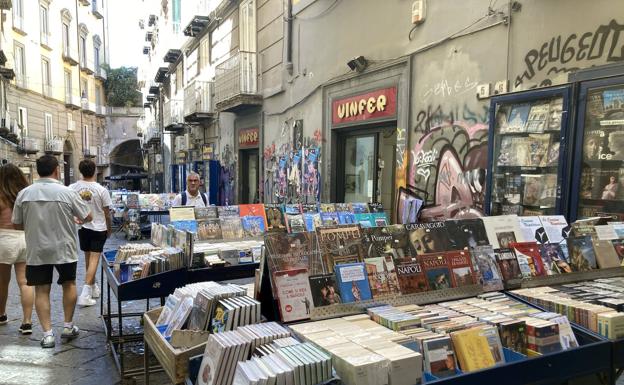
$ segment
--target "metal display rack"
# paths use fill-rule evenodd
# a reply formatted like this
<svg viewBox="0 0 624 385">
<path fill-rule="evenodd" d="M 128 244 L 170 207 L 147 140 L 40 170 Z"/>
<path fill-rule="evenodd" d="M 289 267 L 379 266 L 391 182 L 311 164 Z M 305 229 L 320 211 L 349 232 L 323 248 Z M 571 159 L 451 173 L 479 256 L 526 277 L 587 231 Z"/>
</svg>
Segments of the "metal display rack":
<svg viewBox="0 0 624 385">
<path fill-rule="evenodd" d="M 598 269 L 581 272 L 576 272 L 547 276 L 538 277 L 531 279 L 519 279 L 506 282 L 505 289 L 509 290 L 523 288 L 530 288 L 553 285 L 558 285 L 605 278 L 610 278 L 624 276 L 624 267 L 614 267 L 616 268 Z"/>
</svg>

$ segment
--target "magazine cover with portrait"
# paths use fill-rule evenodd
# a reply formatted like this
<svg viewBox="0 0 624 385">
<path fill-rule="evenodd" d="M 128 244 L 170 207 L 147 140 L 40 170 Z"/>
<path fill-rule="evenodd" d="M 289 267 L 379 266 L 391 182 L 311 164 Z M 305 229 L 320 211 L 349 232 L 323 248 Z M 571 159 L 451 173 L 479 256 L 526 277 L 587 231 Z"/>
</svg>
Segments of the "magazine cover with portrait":
<svg viewBox="0 0 624 385">
<path fill-rule="evenodd" d="M 412 248 L 412 253 L 419 255 L 436 252 L 440 252 L 450 250 L 449 235 L 447 232 L 446 227 L 449 221 L 442 221 L 438 222 L 433 222 L 414 224 L 404 225 L 408 233 L 410 245 Z"/>
</svg>

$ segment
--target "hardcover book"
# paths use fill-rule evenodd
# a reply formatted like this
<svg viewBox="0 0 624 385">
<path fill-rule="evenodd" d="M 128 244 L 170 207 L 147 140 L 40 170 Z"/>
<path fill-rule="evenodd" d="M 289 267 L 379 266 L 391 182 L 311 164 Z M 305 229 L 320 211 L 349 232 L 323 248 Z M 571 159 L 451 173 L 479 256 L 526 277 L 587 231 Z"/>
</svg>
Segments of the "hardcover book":
<svg viewBox="0 0 624 385">
<path fill-rule="evenodd" d="M 278 271 L 283 271 L 299 269 L 306 269 L 310 275 L 314 275 L 323 274 L 323 267 L 321 261 L 315 233 L 307 232 L 303 233 L 290 234 L 282 233 L 270 233 L 265 236 L 265 242 L 267 262 L 271 275 Z"/>
<path fill-rule="evenodd" d="M 525 355 L 527 354 L 527 342 L 526 325 L 525 321 L 517 320 L 503 322 L 498 326 L 502 344 L 506 348 Z"/>
<path fill-rule="evenodd" d="M 367 272 L 370 287 L 373 298 L 377 298 L 385 296 L 400 294 L 397 276 L 393 260 L 391 256 L 380 257 L 368 258 L 364 260 Z"/>
<path fill-rule="evenodd" d="M 245 237 L 258 237 L 262 236 L 265 232 L 265 221 L 263 217 L 257 216 L 245 216 L 241 218 L 242 226 L 244 233 Z"/>
<path fill-rule="evenodd" d="M 526 125 L 528 118 L 529 112 L 531 108 L 530 104 L 517 104 L 512 106 L 505 131 L 501 131 L 500 133 L 509 133 L 526 132 Z"/>
<path fill-rule="evenodd" d="M 320 216 L 319 209 L 317 204 L 303 204 L 302 207 L 303 217 L 305 225 L 306 231 L 315 231 L 316 227 L 318 227 L 322 224 Z"/>
<path fill-rule="evenodd" d="M 305 227 L 304 222 L 301 205 L 297 204 L 285 204 L 284 207 L 284 217 L 286 224 L 288 233 L 295 233 L 305 231 Z"/>
<path fill-rule="evenodd" d="M 228 216 L 219 218 L 223 239 L 240 239 L 244 237 L 243 229 L 240 217 L 236 216 Z"/>
<path fill-rule="evenodd" d="M 354 214 L 358 214 L 369 213 L 369 211 L 368 204 L 364 203 L 351 203 L 351 208 Z"/>
<path fill-rule="evenodd" d="M 195 207 L 194 210 L 195 215 L 195 219 L 199 221 L 202 220 L 218 218 L 217 206 L 209 206 L 207 207 Z"/>
<path fill-rule="evenodd" d="M 364 263 L 347 263 L 347 264 L 336 265 L 336 276 L 338 284 L 342 297 L 343 303 L 357 302 L 372 299 L 372 295 L 368 280 L 366 268 Z"/>
<path fill-rule="evenodd" d="M 495 249 L 495 255 L 504 280 L 504 281 L 508 281 L 522 278 L 522 273 L 520 269 L 519 264 L 513 249 L 508 248 L 506 249 Z"/>
<path fill-rule="evenodd" d="M 462 372 L 470 372 L 494 366 L 496 362 L 493 356 L 488 343 L 488 339 L 483 335 L 481 328 L 471 328 L 451 333 L 452 341 Z"/>
<path fill-rule="evenodd" d="M 459 287 L 472 285 L 476 283 L 470 255 L 468 251 L 447 251 L 445 254 L 451 272 L 452 284 L 453 287 Z"/>
<path fill-rule="evenodd" d="M 265 216 L 267 220 L 267 232 L 286 232 L 287 228 L 285 222 L 284 215 L 282 211 L 281 205 L 277 204 L 265 204 Z"/>
<path fill-rule="evenodd" d="M 268 227 L 267 226 L 267 222 L 266 217 L 265 208 L 263 204 L 240 204 L 239 207 L 239 211 L 240 217 L 252 217 L 261 218 L 264 222 L 264 228 Z"/>
<path fill-rule="evenodd" d="M 370 228 L 362 229 L 362 241 L 365 253 L 369 257 L 375 257 L 388 256 L 393 259 L 410 257 L 415 256 L 410 245 L 409 236 L 403 225 L 392 225 L 384 227 Z"/>
<path fill-rule="evenodd" d="M 309 276 L 310 284 L 314 305 L 316 307 L 332 305 L 342 302 L 340 292 L 336 280 L 335 274 L 322 274 L 324 275 Z"/>
<path fill-rule="evenodd" d="M 433 253 L 422 255 L 420 258 L 425 271 L 429 288 L 433 290 L 447 289 L 452 287 L 452 280 L 448 262 L 444 253 Z"/>
<path fill-rule="evenodd" d="M 362 262 L 365 256 L 364 250 L 362 246 L 362 235 L 359 225 L 340 225 L 336 226 L 325 226 L 316 229 L 317 237 L 325 274 L 334 272 L 334 266 L 339 263 L 347 263 Z"/>
<path fill-rule="evenodd" d="M 369 203 L 368 205 L 371 219 L 373 226 L 379 227 L 388 225 L 388 220 L 387 215 L 381 203 Z"/>
<path fill-rule="evenodd" d="M 415 256 L 411 258 L 404 258 L 395 260 L 395 264 L 400 290 L 402 294 L 411 294 L 426 291 L 429 289 L 425 272 L 421 264 Z"/>
<path fill-rule="evenodd" d="M 569 264 L 561 246 L 561 244 L 552 244 L 548 243 L 540 246 L 540 251 L 545 268 L 547 271 L 551 271 L 553 274 L 560 273 L 558 274 L 569 273 L 573 272 Z"/>
<path fill-rule="evenodd" d="M 486 231 L 490 243 L 494 249 L 503 248 L 509 248 L 512 242 L 519 242 L 524 240 L 518 224 L 518 215 L 502 215 L 500 216 L 491 216 L 482 218 Z"/>
<path fill-rule="evenodd" d="M 197 226 L 198 226 L 197 233 L 198 240 L 204 240 L 221 239 L 222 235 L 220 221 L 218 218 L 211 218 L 198 221 Z"/>
<path fill-rule="evenodd" d="M 354 213 L 356 223 L 361 224 L 359 225 L 363 228 L 367 228 L 374 227 L 374 220 L 371 213 L 356 213 L 355 215 Z"/>
<path fill-rule="evenodd" d="M 471 251 L 478 266 L 479 274 L 483 281 L 482 284 L 484 291 L 490 291 L 503 290 L 503 279 L 502 274 L 496 260 L 496 256 L 493 247 L 489 246 L 478 246 Z"/>
<path fill-rule="evenodd" d="M 473 248 L 479 246 L 484 246 L 490 244 L 483 220 L 480 217 L 475 219 L 449 220 L 444 222 L 451 244 L 451 248 L 447 250 L 461 250 L 465 248 Z"/>
<path fill-rule="evenodd" d="M 412 255 L 422 255 L 430 253 L 434 253 L 443 252 L 448 250 L 455 249 L 449 240 L 449 237 L 452 241 L 454 239 L 447 231 L 447 222 L 443 221 L 434 222 L 411 224 L 404 225 L 409 237 Z M 463 249 L 463 247 L 459 247 L 458 249 Z"/>
<path fill-rule="evenodd" d="M 524 277 L 528 278 L 545 275 L 547 274 L 540 254 L 539 247 L 536 242 L 511 242 L 510 247 L 514 249 L 517 259 Z"/>
<path fill-rule="evenodd" d="M 620 267 L 620 261 L 612 242 L 608 241 L 593 239 L 593 246 L 598 268 L 605 268 Z"/>
<path fill-rule="evenodd" d="M 335 206 L 339 221 L 340 224 L 352 224 L 356 223 L 354 214 L 352 211 L 351 204 L 347 203 L 336 203 Z"/>
<path fill-rule="evenodd" d="M 313 299 L 310 287 L 309 278 L 307 269 L 294 269 L 292 270 L 280 271 L 273 273 L 278 299 L 281 318 L 283 322 L 290 322 L 309 318 L 311 310 L 313 307 Z"/>
<path fill-rule="evenodd" d="M 441 378 L 452 376 L 456 374 L 456 368 L 455 355 L 452 347 L 452 343 L 450 337 L 442 337 L 423 341 L 423 351 L 425 359 L 425 371 L 430 373 L 435 376 Z"/>
<path fill-rule="evenodd" d="M 585 271 L 592 270 L 597 268 L 596 258 L 593 247 L 591 236 L 580 236 L 578 237 L 572 237 L 568 238 L 568 247 L 570 255 L 570 265 L 574 271 Z"/>
<path fill-rule="evenodd" d="M 536 104 L 531 107 L 528 117 L 526 128 L 526 132 L 537 133 L 542 133 L 547 126 L 547 122 L 549 109 L 549 103 L 544 103 L 540 104 Z"/>
<path fill-rule="evenodd" d="M 231 216 L 239 217 L 240 215 L 240 210 L 238 205 L 232 205 L 228 206 L 219 206 L 217 207 L 218 215 L 219 218 L 228 217 L 233 217 Z"/>
</svg>

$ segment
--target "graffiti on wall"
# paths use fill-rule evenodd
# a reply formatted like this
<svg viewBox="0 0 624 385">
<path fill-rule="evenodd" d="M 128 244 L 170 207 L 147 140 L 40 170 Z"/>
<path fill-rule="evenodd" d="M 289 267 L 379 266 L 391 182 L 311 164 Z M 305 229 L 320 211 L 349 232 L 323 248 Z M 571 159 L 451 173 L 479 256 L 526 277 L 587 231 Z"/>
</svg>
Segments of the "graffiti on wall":
<svg viewBox="0 0 624 385">
<path fill-rule="evenodd" d="M 444 112 L 442 106 L 428 107 L 417 114 L 417 121 L 415 129 L 419 138 L 411 151 L 410 164 L 409 184 L 425 190 L 429 193 L 426 207 L 422 210 L 421 218 L 428 220 L 447 218 L 469 218 L 482 216 L 485 190 L 485 179 L 487 164 L 487 142 L 488 136 L 487 115 L 487 106 L 483 106 L 483 110 L 472 110 L 466 105 L 462 108 L 457 108 Z"/>
<path fill-rule="evenodd" d="M 608 23 L 599 26 L 593 31 L 554 36 L 550 39 L 545 41 L 539 46 L 529 50 L 524 56 L 523 65 L 524 69 L 516 78 L 514 84 L 516 88 L 529 82 L 531 87 L 554 85 L 552 78 L 592 65 L 624 61 L 624 24 L 619 24 L 616 20 L 612 20 Z M 588 63 L 580 66 L 579 62 Z"/>
<path fill-rule="evenodd" d="M 274 142 L 264 148 L 263 155 L 264 166 L 263 191 L 265 203 L 315 203 L 320 201 L 320 185 L 321 181 L 320 172 L 322 136 L 320 130 L 316 130 L 312 137 L 305 137 L 299 127 L 295 125 L 292 137 L 288 134 L 288 130 L 283 130 L 279 141 L 279 145 Z"/>
<path fill-rule="evenodd" d="M 237 161 L 236 157 L 230 145 L 226 144 L 222 152 L 219 157 L 220 162 L 219 189 L 218 197 L 219 202 L 218 204 L 223 206 L 235 204 L 235 185 Z"/>
</svg>

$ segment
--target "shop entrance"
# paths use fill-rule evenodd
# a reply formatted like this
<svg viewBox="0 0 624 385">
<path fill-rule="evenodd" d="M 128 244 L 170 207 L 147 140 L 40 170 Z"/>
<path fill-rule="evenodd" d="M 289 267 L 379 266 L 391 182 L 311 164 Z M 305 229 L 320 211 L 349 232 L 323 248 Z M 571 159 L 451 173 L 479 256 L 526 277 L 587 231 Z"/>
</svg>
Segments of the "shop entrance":
<svg viewBox="0 0 624 385">
<path fill-rule="evenodd" d="M 242 183 L 241 188 L 241 192 L 240 203 L 243 204 L 257 203 L 259 200 L 259 191 L 258 187 L 259 175 L 259 150 L 256 148 L 250 149 L 240 150 L 241 170 L 240 174 Z"/>
<path fill-rule="evenodd" d="M 336 197 L 338 202 L 355 203 L 353 202 L 381 203 L 386 211 L 390 212 L 393 207 L 395 179 L 396 143 L 397 139 L 396 128 L 387 127 L 363 130 L 359 129 L 340 132 L 337 137 L 337 184 Z"/>
</svg>

